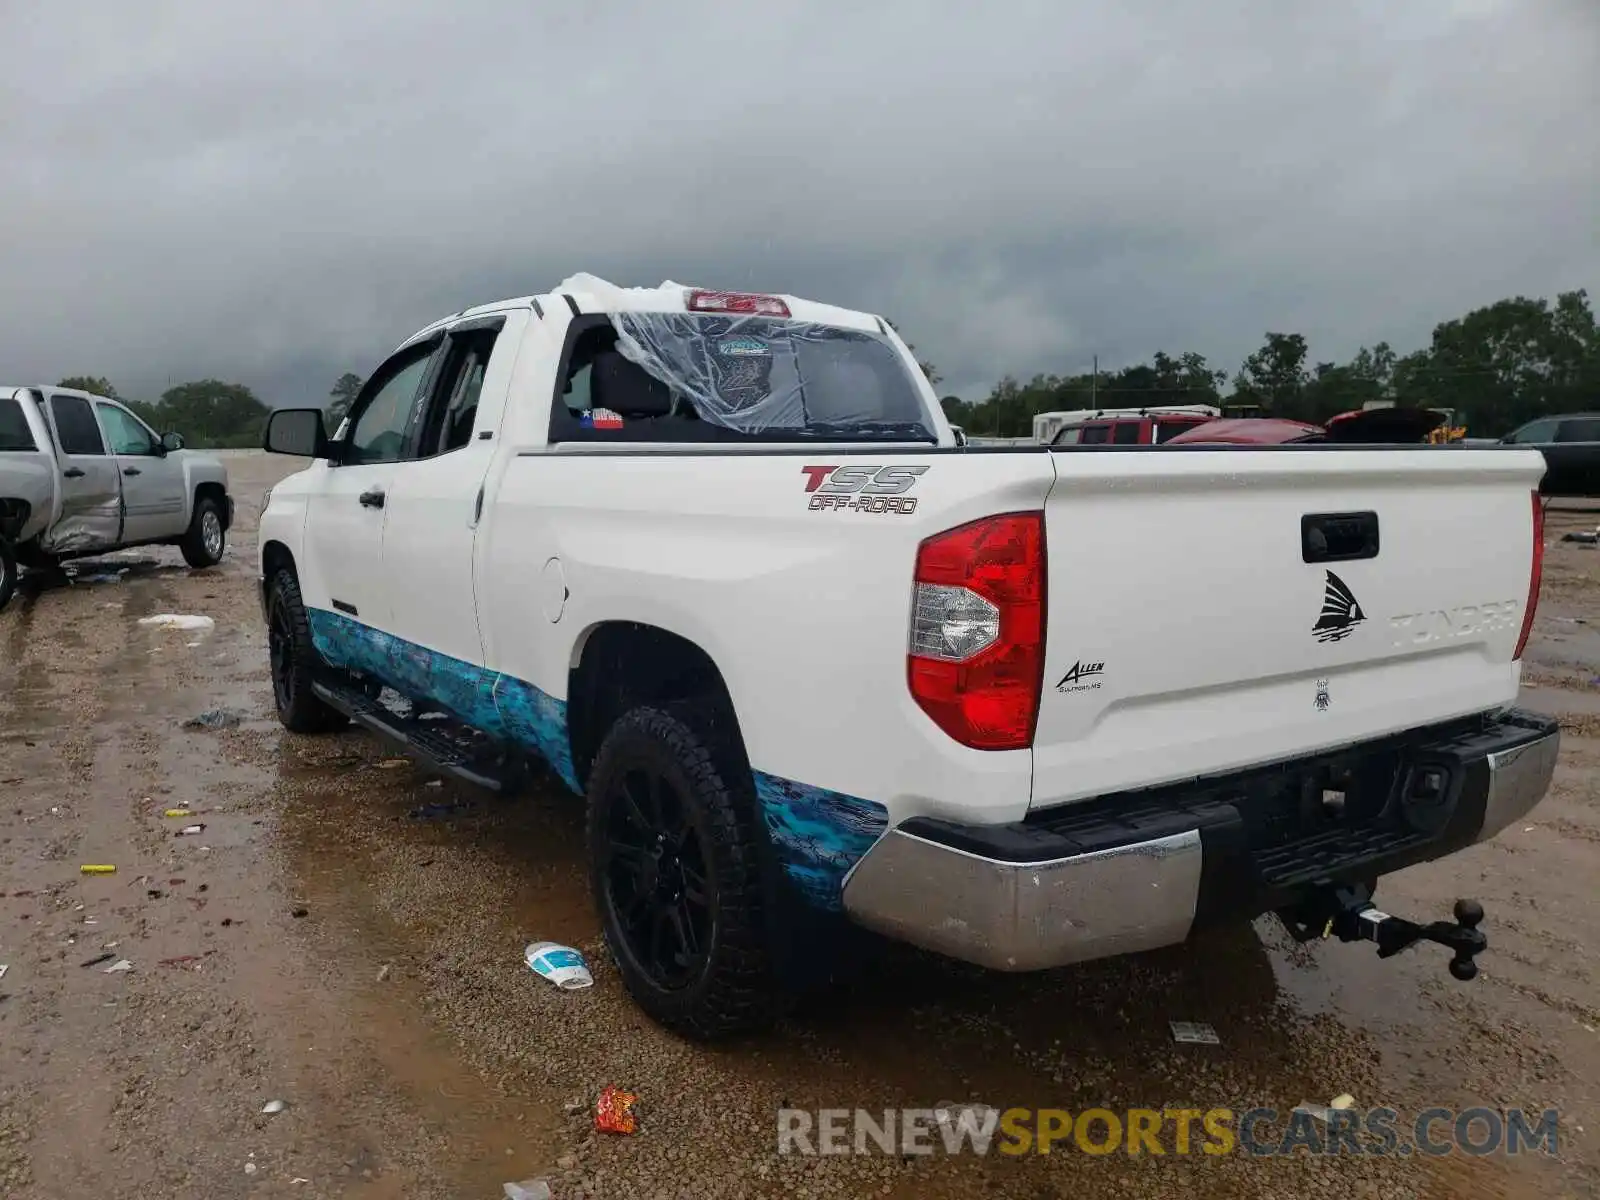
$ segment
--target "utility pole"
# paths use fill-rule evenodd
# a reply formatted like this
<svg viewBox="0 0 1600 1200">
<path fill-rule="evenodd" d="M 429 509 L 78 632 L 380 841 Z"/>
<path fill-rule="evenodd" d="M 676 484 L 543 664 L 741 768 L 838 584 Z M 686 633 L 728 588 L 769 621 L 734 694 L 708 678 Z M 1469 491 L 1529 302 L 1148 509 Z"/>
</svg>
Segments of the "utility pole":
<svg viewBox="0 0 1600 1200">
<path fill-rule="evenodd" d="M 1093 358 L 1092 380 L 1091 391 L 1091 409 L 1097 410 L 1098 358 L 1097 353 Z"/>
</svg>

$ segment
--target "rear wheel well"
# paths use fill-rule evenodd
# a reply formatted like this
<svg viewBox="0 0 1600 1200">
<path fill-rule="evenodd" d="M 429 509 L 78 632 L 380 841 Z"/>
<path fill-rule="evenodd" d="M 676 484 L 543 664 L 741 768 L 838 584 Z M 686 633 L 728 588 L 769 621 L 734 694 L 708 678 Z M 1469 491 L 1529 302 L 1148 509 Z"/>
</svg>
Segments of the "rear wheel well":
<svg viewBox="0 0 1600 1200">
<path fill-rule="evenodd" d="M 215 482 L 202 482 L 195 487 L 195 505 L 197 509 L 201 500 L 209 498 L 215 500 L 219 507 L 219 513 L 225 530 L 228 526 L 227 497 L 226 489 L 222 484 Z"/>
<path fill-rule="evenodd" d="M 0 497 L 0 538 L 7 538 L 14 541 L 28 521 L 31 513 L 31 504 L 24 499 Z"/>
<path fill-rule="evenodd" d="M 664 704 L 694 698 L 711 700 L 718 719 L 727 726 L 714 732 L 737 754 L 740 766 L 747 769 L 732 703 L 722 675 L 709 655 L 694 642 L 654 626 L 628 622 L 603 624 L 590 633 L 577 666 L 569 674 L 568 701 L 568 728 L 575 774 L 585 787 L 597 752 L 614 722 L 623 714 L 643 704 Z"/>
</svg>

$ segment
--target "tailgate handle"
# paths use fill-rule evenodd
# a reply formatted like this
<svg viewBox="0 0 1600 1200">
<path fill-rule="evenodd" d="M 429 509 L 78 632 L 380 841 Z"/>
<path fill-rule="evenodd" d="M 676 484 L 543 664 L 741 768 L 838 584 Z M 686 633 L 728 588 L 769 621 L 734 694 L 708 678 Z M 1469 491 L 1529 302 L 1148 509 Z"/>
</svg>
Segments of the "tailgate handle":
<svg viewBox="0 0 1600 1200">
<path fill-rule="evenodd" d="M 1331 563 L 1377 558 L 1380 548 L 1378 515 L 1375 511 L 1342 513 L 1306 514 L 1301 517 L 1302 558 L 1305 563 Z"/>
</svg>

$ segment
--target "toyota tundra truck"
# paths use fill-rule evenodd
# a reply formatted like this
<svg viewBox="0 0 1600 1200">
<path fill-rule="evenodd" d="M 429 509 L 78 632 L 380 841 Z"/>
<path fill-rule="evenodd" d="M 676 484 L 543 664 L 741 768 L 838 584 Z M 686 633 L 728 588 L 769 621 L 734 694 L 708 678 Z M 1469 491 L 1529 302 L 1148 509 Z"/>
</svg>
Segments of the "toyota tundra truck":
<svg viewBox="0 0 1600 1200">
<path fill-rule="evenodd" d="M 313 460 L 271 490 L 260 525 L 260 579 L 276 708 L 287 729 L 307 735 L 357 724 L 396 740 L 434 769 L 498 790 L 545 770 L 585 800 L 592 896 L 624 985 L 654 1019 L 707 1039 L 767 1021 L 787 992 L 782 963 L 802 928 L 844 922 L 999 971 L 1034 971 L 1183 942 L 1197 928 L 1277 912 L 1296 936 L 1375 942 L 1382 956 L 1426 940 L 1447 947 L 1454 975 L 1470 979 L 1486 942 L 1481 907 L 1464 898 L 1449 919 L 1411 921 L 1374 905 L 1378 877 L 1486 840 L 1537 803 L 1549 786 L 1559 746 L 1555 723 L 1513 707 L 1542 570 L 1541 456 L 1535 451 L 1329 444 L 984 448 L 959 445 L 912 353 L 883 318 L 793 297 L 683 287 L 627 288 L 576 275 L 551 292 L 467 309 L 413 334 L 373 373 L 333 437 L 316 408 L 275 412 L 265 449 Z"/>
</svg>

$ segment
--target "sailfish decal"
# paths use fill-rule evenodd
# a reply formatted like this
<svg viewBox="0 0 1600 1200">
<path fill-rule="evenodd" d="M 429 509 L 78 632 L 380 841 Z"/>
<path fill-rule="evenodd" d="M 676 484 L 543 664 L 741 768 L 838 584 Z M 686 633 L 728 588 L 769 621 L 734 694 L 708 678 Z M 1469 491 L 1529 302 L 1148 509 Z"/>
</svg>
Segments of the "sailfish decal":
<svg viewBox="0 0 1600 1200">
<path fill-rule="evenodd" d="M 1322 609 L 1319 617 L 1313 626 L 1312 631 L 1318 641 L 1327 643 L 1340 640 L 1350 635 L 1358 624 L 1365 620 L 1366 616 L 1350 588 L 1341 578 L 1329 570 L 1326 574 L 1325 592 Z"/>
</svg>

